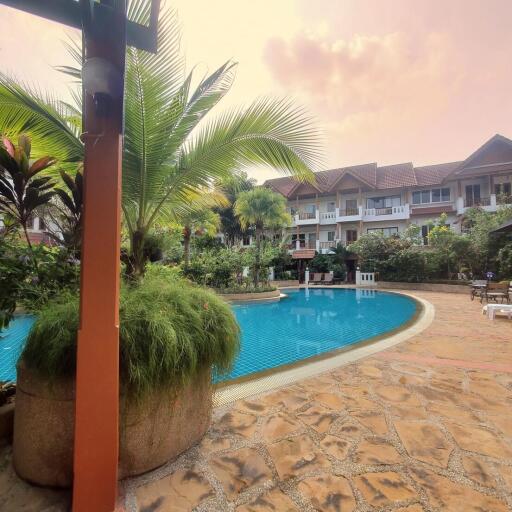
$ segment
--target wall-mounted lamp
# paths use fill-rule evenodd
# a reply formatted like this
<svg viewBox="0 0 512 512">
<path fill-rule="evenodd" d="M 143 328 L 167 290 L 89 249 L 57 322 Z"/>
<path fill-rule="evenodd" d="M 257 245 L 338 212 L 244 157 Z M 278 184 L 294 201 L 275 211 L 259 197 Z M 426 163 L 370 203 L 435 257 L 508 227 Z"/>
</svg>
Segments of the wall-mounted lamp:
<svg viewBox="0 0 512 512">
<path fill-rule="evenodd" d="M 110 62 L 102 58 L 94 57 L 85 60 L 82 70 L 82 79 L 84 88 L 87 93 L 93 96 L 96 108 L 96 112 L 99 117 L 104 117 L 108 115 L 111 101 L 120 97 L 123 92 L 123 79 L 122 75 L 116 67 Z"/>
</svg>

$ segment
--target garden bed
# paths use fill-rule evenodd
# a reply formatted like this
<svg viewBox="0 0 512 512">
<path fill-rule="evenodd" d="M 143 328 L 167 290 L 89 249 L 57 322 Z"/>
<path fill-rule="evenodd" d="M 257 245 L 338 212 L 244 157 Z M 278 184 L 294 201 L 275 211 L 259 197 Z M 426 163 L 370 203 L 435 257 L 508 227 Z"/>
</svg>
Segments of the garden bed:
<svg viewBox="0 0 512 512">
<path fill-rule="evenodd" d="M 223 299 L 230 301 L 246 301 L 269 300 L 279 300 L 281 294 L 279 289 L 275 289 L 275 290 L 259 292 L 255 291 L 243 293 L 239 293 L 219 294 Z"/>
</svg>

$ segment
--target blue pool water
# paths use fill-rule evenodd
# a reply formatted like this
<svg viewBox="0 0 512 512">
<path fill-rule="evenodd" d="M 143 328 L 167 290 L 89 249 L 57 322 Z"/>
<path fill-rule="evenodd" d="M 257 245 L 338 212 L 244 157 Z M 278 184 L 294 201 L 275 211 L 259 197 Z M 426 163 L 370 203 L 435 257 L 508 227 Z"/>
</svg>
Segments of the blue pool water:
<svg viewBox="0 0 512 512">
<path fill-rule="evenodd" d="M 217 382 L 226 381 L 295 362 L 344 347 L 393 330 L 410 320 L 416 311 L 416 303 L 411 299 L 402 295 L 368 290 L 334 289 L 286 290 L 288 297 L 279 302 L 269 303 L 251 303 L 232 306 L 241 328 L 242 334 L 241 351 L 230 374 L 216 378 Z M 16 380 L 16 363 L 33 320 L 27 316 L 16 317 L 7 330 L 0 333 L 0 381 Z"/>
<path fill-rule="evenodd" d="M 232 371 L 228 376 L 220 377 L 218 381 L 230 380 L 279 366 L 288 364 L 344 347 L 393 330 L 409 320 L 416 313 L 416 303 L 411 299 L 402 295 L 370 290 L 340 289 L 303 289 L 292 291 L 285 291 L 288 297 L 274 303 L 234 305 L 234 310 L 242 332 L 241 351 Z"/>
<path fill-rule="evenodd" d="M 16 381 L 16 364 L 33 321 L 33 317 L 27 316 L 17 316 L 10 324 L 8 329 L 0 331 L 0 381 Z"/>
</svg>

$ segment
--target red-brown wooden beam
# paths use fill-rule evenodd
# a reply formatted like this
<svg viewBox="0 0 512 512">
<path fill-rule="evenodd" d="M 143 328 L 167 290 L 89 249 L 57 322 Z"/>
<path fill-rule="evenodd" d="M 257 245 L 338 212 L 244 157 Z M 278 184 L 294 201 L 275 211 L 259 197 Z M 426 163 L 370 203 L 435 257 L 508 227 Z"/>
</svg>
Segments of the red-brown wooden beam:
<svg viewBox="0 0 512 512">
<path fill-rule="evenodd" d="M 85 116 L 84 123 L 85 158 L 84 163 L 84 217 L 81 274 L 80 325 L 78 335 L 74 459 L 73 512 L 112 512 L 115 508 L 117 491 L 119 439 L 118 427 L 119 415 L 119 324 L 120 222 L 123 90 L 120 95 L 111 101 L 108 116 L 98 116 L 91 94 L 86 93 L 84 99 Z M 98 57 L 109 60 L 124 77 L 126 34 L 126 3 L 117 0 L 107 36 L 89 31 L 84 27 L 85 58 Z"/>
</svg>

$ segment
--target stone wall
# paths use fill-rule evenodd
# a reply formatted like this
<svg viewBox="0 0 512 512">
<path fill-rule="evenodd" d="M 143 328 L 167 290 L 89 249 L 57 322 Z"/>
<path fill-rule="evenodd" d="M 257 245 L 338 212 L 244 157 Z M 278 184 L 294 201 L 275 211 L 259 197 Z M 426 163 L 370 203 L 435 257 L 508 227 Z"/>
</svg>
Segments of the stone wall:
<svg viewBox="0 0 512 512">
<path fill-rule="evenodd" d="M 391 289 L 413 290 L 441 292 L 448 293 L 469 294 L 469 286 L 466 284 L 453 284 L 419 283 L 397 282 L 378 281 L 376 284 L 378 288 Z"/>
</svg>

